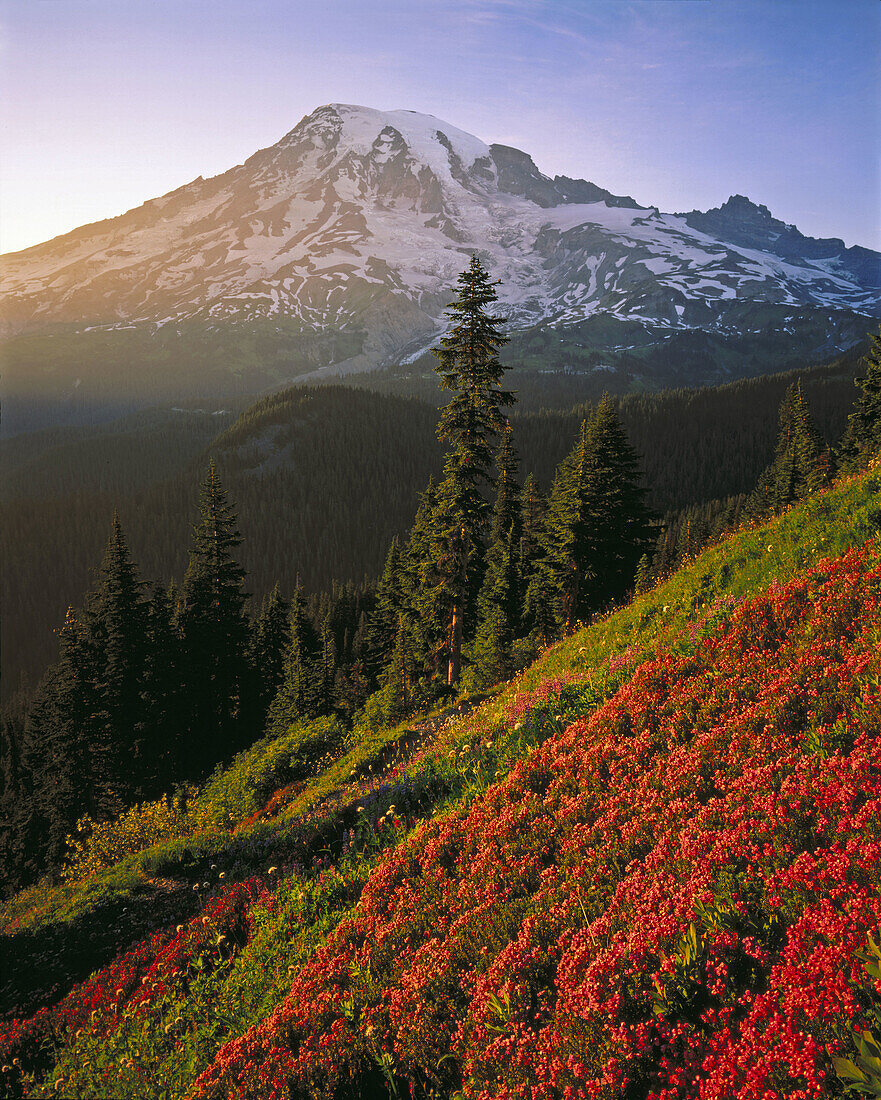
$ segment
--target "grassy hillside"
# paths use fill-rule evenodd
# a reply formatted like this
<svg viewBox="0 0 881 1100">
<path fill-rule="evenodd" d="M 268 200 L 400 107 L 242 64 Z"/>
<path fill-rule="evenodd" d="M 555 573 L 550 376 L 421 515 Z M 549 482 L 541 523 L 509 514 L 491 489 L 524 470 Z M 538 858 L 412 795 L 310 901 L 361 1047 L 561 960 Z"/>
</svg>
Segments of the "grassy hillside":
<svg viewBox="0 0 881 1100">
<path fill-rule="evenodd" d="M 34 887 L 4 905 L 0 957 L 5 1028 L 0 1055 L 8 1095 L 120 1096 L 718 1097 L 841 1096 L 831 1056 L 859 1057 L 851 1028 L 870 1023 L 874 986 L 858 957 L 879 922 L 881 647 L 881 470 L 848 481 L 766 525 L 739 532 L 633 603 L 569 637 L 487 701 L 390 729 L 344 730 L 330 720 L 294 726 L 281 739 L 259 741 L 184 803 L 158 803 L 80 839 L 67 883 Z"/>
</svg>

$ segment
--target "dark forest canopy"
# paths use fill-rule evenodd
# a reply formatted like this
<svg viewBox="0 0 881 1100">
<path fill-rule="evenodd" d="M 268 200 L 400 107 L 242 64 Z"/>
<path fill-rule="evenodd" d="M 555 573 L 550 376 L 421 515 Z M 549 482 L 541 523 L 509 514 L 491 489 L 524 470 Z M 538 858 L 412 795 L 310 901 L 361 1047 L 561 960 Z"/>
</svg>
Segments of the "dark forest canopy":
<svg viewBox="0 0 881 1100">
<path fill-rule="evenodd" d="M 118 509 L 134 555 L 146 576 L 166 582 L 183 574 L 187 540 L 198 484 L 209 456 L 214 458 L 239 512 L 249 589 L 259 599 L 277 583 L 290 595 L 299 576 L 305 592 L 329 589 L 333 581 L 362 583 L 379 575 L 392 536 L 407 530 L 418 495 L 430 475 L 440 474 L 443 453 L 435 435 L 437 408 L 420 400 L 330 385 L 292 388 L 259 400 L 234 420 L 231 409 L 157 409 L 139 413 L 101 429 L 58 429 L 0 442 L 4 482 L 0 518 L 2 573 L 4 696 L 12 694 L 24 673 L 32 685 L 57 651 L 55 632 L 69 605 L 79 605 L 89 585 L 114 508 Z M 750 492 L 774 453 L 778 407 L 788 387 L 799 378 L 818 429 L 828 443 L 841 437 L 854 403 L 854 378 L 863 370 L 854 351 L 825 366 L 737 382 L 723 387 L 625 396 L 618 403 L 621 421 L 644 471 L 650 507 L 662 514 Z M 532 470 L 545 490 L 593 405 L 538 411 L 518 405 L 512 411 L 522 472 Z"/>
</svg>

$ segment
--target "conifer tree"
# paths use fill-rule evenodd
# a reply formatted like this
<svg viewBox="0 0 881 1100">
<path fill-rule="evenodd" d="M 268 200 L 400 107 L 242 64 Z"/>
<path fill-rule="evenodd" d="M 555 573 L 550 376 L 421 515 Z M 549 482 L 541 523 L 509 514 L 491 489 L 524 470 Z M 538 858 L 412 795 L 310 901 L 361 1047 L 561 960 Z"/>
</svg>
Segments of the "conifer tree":
<svg viewBox="0 0 881 1100">
<path fill-rule="evenodd" d="M 513 672 L 512 645 L 518 632 L 520 605 L 520 580 L 517 568 L 517 547 L 513 539 L 513 523 L 507 538 L 501 537 L 494 543 L 485 581 L 480 593 L 481 617 L 471 650 L 471 659 L 476 668 L 475 687 L 481 689 L 509 678 Z"/>
<path fill-rule="evenodd" d="M 596 506 L 597 482 L 593 475 L 590 447 L 586 421 L 582 421 L 580 434 L 574 448 L 557 469 L 550 494 L 546 524 L 545 550 L 537 582 L 542 584 L 542 597 L 547 601 L 548 589 L 553 592 L 557 623 L 570 629 L 584 612 L 586 589 L 595 579 L 598 562 L 599 510 Z M 532 599 L 536 600 L 535 584 Z"/>
<path fill-rule="evenodd" d="M 485 575 L 478 599 L 478 624 L 471 654 L 472 661 L 477 667 L 477 686 L 484 687 L 509 677 L 513 669 L 511 651 L 513 640 L 519 633 L 523 592 L 519 568 L 522 525 L 520 489 L 515 477 L 518 461 L 508 425 L 497 458 L 496 499 L 493 514 Z"/>
<path fill-rule="evenodd" d="M 262 728 L 267 711 L 283 682 L 286 653 L 290 644 L 290 606 L 282 596 L 277 583 L 269 596 L 262 601 L 260 611 L 252 626 L 249 654 L 249 662 L 252 672 L 251 703 L 254 715 L 249 719 L 255 728 Z"/>
<path fill-rule="evenodd" d="M 541 645 L 548 645 L 556 630 L 556 617 L 553 609 L 556 591 L 554 575 L 544 557 L 544 549 L 547 540 L 546 521 L 548 502 L 539 487 L 534 475 L 530 473 L 524 483 L 521 500 L 522 530 L 519 549 L 519 573 L 523 590 L 523 603 L 521 615 L 522 629 Z"/>
<path fill-rule="evenodd" d="M 290 604 L 288 627 L 289 643 L 285 654 L 283 681 L 269 709 L 266 728 L 274 736 L 281 736 L 296 720 L 315 716 L 321 712 L 323 697 L 323 686 L 325 674 L 321 640 L 307 612 L 306 601 L 298 583 Z"/>
<path fill-rule="evenodd" d="M 404 612 L 401 570 L 401 554 L 399 541 L 396 535 L 392 540 L 376 590 L 374 608 L 367 625 L 365 643 L 365 672 L 371 683 L 377 683 L 381 670 L 386 667 L 391 659 L 397 633 L 398 617 Z"/>
<path fill-rule="evenodd" d="M 393 540 L 377 592 L 375 606 L 368 631 L 368 667 L 385 699 L 385 716 L 390 722 L 409 713 L 414 699 L 421 695 L 419 682 L 438 668 L 443 632 L 436 610 L 435 592 L 427 586 L 425 580 L 434 546 L 433 521 L 438 499 L 433 481 L 429 479 L 427 487 L 420 495 L 416 514 L 405 545 L 401 546 Z"/>
<path fill-rule="evenodd" d="M 652 546 L 656 533 L 654 515 L 645 503 L 646 494 L 636 453 L 622 428 L 614 401 L 607 395 L 602 398 L 588 429 L 592 478 L 596 487 L 593 509 L 597 517 L 596 560 L 593 570 L 594 587 L 587 597 L 588 610 L 595 610 L 613 601 L 621 601 L 632 588 L 639 560 Z"/>
<path fill-rule="evenodd" d="M 553 599 L 558 624 L 567 628 L 612 601 L 621 599 L 632 585 L 637 564 L 653 540 L 651 514 L 646 506 L 635 454 L 622 429 L 612 400 L 607 396 L 603 398 L 590 422 L 584 421 L 576 445 L 557 470 L 549 502 L 545 526 L 544 551 L 530 583 L 527 602 L 534 619 L 547 615 L 547 606 Z"/>
<path fill-rule="evenodd" d="M 246 594 L 243 589 L 245 573 L 232 555 L 243 539 L 238 531 L 235 510 L 228 500 L 212 461 L 200 492 L 200 520 L 194 527 L 188 567 L 183 582 L 178 620 L 183 646 L 190 763 L 197 773 L 239 748 L 236 724 L 245 675 L 248 626 L 244 612 Z"/>
<path fill-rule="evenodd" d="M 483 486 L 491 483 L 490 467 L 493 453 L 493 439 L 508 423 L 500 409 L 513 403 L 513 394 L 500 388 L 503 369 L 497 356 L 507 339 L 499 330 L 506 319 L 486 312 L 498 300 L 494 285 L 475 254 L 469 267 L 458 279 L 458 296 L 446 312 L 452 326 L 433 353 L 439 361 L 436 367 L 443 388 L 456 394 L 443 409 L 437 431 L 439 439 L 447 444 L 447 455 L 432 526 L 434 546 L 425 580 L 434 591 L 434 609 L 442 624 L 445 681 L 450 686 L 458 681 L 464 628 L 479 576 L 487 507 Z"/>
<path fill-rule="evenodd" d="M 0 897 L 8 897 L 21 884 L 26 855 L 24 843 L 26 831 L 25 817 L 28 809 L 27 786 L 27 777 L 22 766 L 22 746 L 26 713 L 17 713 L 5 706 L 0 718 Z"/>
<path fill-rule="evenodd" d="M 130 801 L 141 795 L 153 776 L 153 747 L 146 744 L 147 730 L 146 700 L 147 620 L 148 608 L 142 593 L 143 584 L 131 559 L 118 516 L 114 513 L 110 533 L 99 572 L 99 584 L 88 597 L 86 622 L 96 662 L 97 689 L 101 697 L 109 764 L 113 775 L 112 785 L 120 799 Z"/>
<path fill-rule="evenodd" d="M 858 469 L 881 450 L 881 326 L 878 333 L 869 335 L 870 347 L 863 359 L 866 370 L 864 375 L 855 380 L 861 392 L 854 411 L 850 416 L 841 444 L 841 459 L 843 468 L 848 471 Z"/>
<path fill-rule="evenodd" d="M 519 547 L 522 528 L 521 497 L 521 490 L 515 476 L 520 461 L 513 443 L 512 430 L 509 422 L 505 427 L 502 438 L 502 442 L 496 457 L 496 495 L 490 531 L 490 544 L 501 538 L 512 536 L 514 546 Z"/>
<path fill-rule="evenodd" d="M 633 587 L 636 594 L 642 593 L 648 590 L 651 586 L 652 581 L 651 574 L 651 559 L 649 553 L 644 553 L 637 564 Z"/>
<path fill-rule="evenodd" d="M 147 607 L 147 660 L 145 682 L 145 696 L 148 719 L 147 723 L 153 743 L 151 755 L 153 763 L 155 792 L 161 792 L 178 780 L 187 766 L 187 748 L 185 734 L 186 700 L 184 690 L 182 666 L 183 648 L 176 626 L 178 595 L 173 581 L 167 589 L 161 585 L 154 585 Z"/>
<path fill-rule="evenodd" d="M 800 382 L 795 382 L 788 388 L 780 406 L 778 421 L 778 435 L 773 462 L 761 474 L 749 504 L 749 513 L 757 518 L 784 510 L 821 487 L 828 472 L 828 464 L 821 438 L 814 425 L 802 392 Z"/>
<path fill-rule="evenodd" d="M 66 852 L 66 838 L 73 830 L 78 819 L 86 814 L 94 819 L 112 816 L 122 805 L 115 783 L 113 756 L 108 741 L 94 651 L 87 627 L 71 608 L 59 633 L 59 660 L 50 669 L 41 684 L 25 725 L 22 748 L 22 768 L 29 778 L 24 829 L 30 878 L 46 868 L 60 868 Z"/>
<path fill-rule="evenodd" d="M 412 698 L 413 679 L 422 670 L 428 675 L 438 675 L 441 655 L 445 637 L 443 615 L 438 611 L 435 592 L 429 580 L 433 570 L 433 558 L 436 548 L 434 518 L 438 503 L 437 490 L 430 477 L 427 487 L 421 495 L 412 527 L 400 559 L 400 597 L 401 605 L 395 632 L 393 666 L 408 678 L 408 683 L 401 686 L 401 695 Z"/>
<path fill-rule="evenodd" d="M 335 677 L 337 665 L 337 649 L 335 644 L 331 621 L 327 619 L 323 625 L 320 635 L 319 661 L 316 678 L 317 690 L 316 713 L 321 714 L 329 714 L 333 708 L 335 693 Z"/>
</svg>

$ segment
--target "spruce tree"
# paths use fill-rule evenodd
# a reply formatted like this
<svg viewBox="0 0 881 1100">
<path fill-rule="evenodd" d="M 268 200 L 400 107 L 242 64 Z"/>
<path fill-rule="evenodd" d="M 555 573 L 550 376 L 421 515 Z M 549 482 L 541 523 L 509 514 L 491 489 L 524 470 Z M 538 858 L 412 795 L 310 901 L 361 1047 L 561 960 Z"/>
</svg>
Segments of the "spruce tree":
<svg viewBox="0 0 881 1100">
<path fill-rule="evenodd" d="M 523 590 L 522 598 L 521 629 L 536 642 L 545 647 L 551 641 L 556 629 L 556 618 L 553 610 L 556 592 L 556 581 L 549 564 L 544 557 L 544 550 L 547 540 L 546 524 L 548 503 L 540 489 L 534 475 L 530 473 L 524 483 L 521 500 L 522 531 L 519 549 L 519 573 Z"/>
<path fill-rule="evenodd" d="M 425 582 L 434 548 L 433 520 L 437 503 L 436 489 L 430 478 L 427 487 L 420 495 L 416 514 L 405 545 L 400 550 L 393 541 L 378 590 L 374 615 L 370 629 L 370 659 L 378 666 L 380 653 L 385 664 L 377 674 L 378 686 L 384 695 L 385 718 L 391 722 L 409 713 L 415 700 L 422 697 L 421 681 L 427 676 L 436 675 L 443 643 L 443 625 L 437 613 L 434 590 Z"/>
<path fill-rule="evenodd" d="M 377 684 L 382 669 L 386 667 L 391 659 L 397 634 L 398 616 L 404 611 L 401 571 L 401 554 L 399 541 L 396 535 L 390 545 L 381 576 L 376 589 L 374 609 L 368 620 L 365 642 L 366 657 L 365 662 L 365 674 L 373 685 Z"/>
<path fill-rule="evenodd" d="M 881 326 L 878 333 L 869 335 L 870 347 L 863 359 L 867 372 L 855 380 L 861 392 L 854 411 L 850 416 L 840 447 L 842 467 L 848 471 L 858 469 L 881 450 Z"/>
<path fill-rule="evenodd" d="M 284 734 L 293 723 L 304 718 L 317 716 L 322 710 L 325 673 L 322 642 L 307 612 L 306 601 L 298 583 L 290 604 L 288 627 L 289 642 L 284 659 L 284 676 L 280 687 L 269 709 L 266 729 L 275 737 Z"/>
<path fill-rule="evenodd" d="M 77 820 L 85 814 L 95 819 L 111 817 L 123 807 L 116 785 L 114 755 L 108 742 L 96 656 L 86 625 L 72 608 L 59 632 L 59 659 L 48 671 L 39 688 L 24 729 L 21 765 L 28 778 L 23 834 L 27 853 L 26 866 L 32 878 L 47 868 L 58 869 L 66 855 L 66 837 L 74 830 Z"/>
<path fill-rule="evenodd" d="M 498 300 L 494 285 L 475 254 L 469 267 L 458 279 L 458 296 L 446 312 L 452 326 L 434 351 L 442 387 L 456 394 L 443 409 L 437 431 L 439 439 L 448 445 L 443 479 L 437 490 L 438 502 L 433 519 L 434 546 L 425 578 L 435 595 L 435 612 L 442 622 L 445 683 L 452 686 L 459 679 L 464 628 L 481 570 L 482 541 L 486 524 L 487 502 L 482 489 L 492 482 L 490 467 L 493 455 L 493 439 L 508 423 L 500 409 L 513 403 L 513 394 L 500 388 L 503 369 L 497 356 L 507 339 L 499 330 L 506 319 L 486 312 Z"/>
<path fill-rule="evenodd" d="M 598 528 L 594 539 L 596 559 L 593 571 L 594 587 L 587 597 L 588 609 L 593 610 L 623 599 L 632 588 L 639 560 L 651 547 L 656 536 L 655 517 L 645 502 L 646 495 L 636 453 L 630 444 L 620 422 L 614 401 L 607 395 L 602 398 L 588 429 L 592 478 L 596 487 L 593 508 Z"/>
<path fill-rule="evenodd" d="M 490 545 L 501 538 L 512 537 L 514 546 L 519 547 L 522 525 L 521 500 L 521 490 L 516 478 L 519 459 L 513 440 L 510 422 L 505 427 L 500 448 L 496 457 L 496 495 L 490 531 Z"/>
<path fill-rule="evenodd" d="M 471 660 L 477 666 L 475 685 L 482 688 L 510 676 L 513 669 L 511 647 L 520 630 L 521 611 L 524 592 L 519 569 L 522 526 L 520 488 L 515 477 L 518 460 L 512 441 L 510 426 L 506 429 L 497 458 L 496 498 L 494 507 L 485 575 L 478 599 L 478 624 L 471 652 Z"/>
<path fill-rule="evenodd" d="M 828 463 L 821 438 L 815 427 L 803 395 L 800 382 L 795 382 L 788 388 L 779 409 L 778 422 L 778 435 L 773 462 L 761 474 L 748 506 L 749 515 L 759 518 L 784 510 L 820 488 L 828 473 Z"/>
<path fill-rule="evenodd" d="M 178 598 L 176 586 L 172 582 L 167 589 L 161 585 L 154 585 L 147 607 L 147 659 L 145 683 L 145 697 L 152 747 L 149 755 L 153 761 L 155 793 L 161 792 L 177 781 L 187 768 L 188 749 L 186 731 L 187 700 L 183 680 L 183 646 L 176 627 Z"/>
<path fill-rule="evenodd" d="M 401 685 L 401 697 L 412 698 L 413 678 L 423 672 L 428 676 L 438 676 L 445 637 L 443 614 L 438 611 L 435 589 L 431 583 L 436 542 L 433 523 L 438 501 L 436 488 L 430 478 L 426 489 L 420 496 L 415 518 L 400 560 L 400 608 L 395 633 L 393 666 L 407 676 L 407 685 Z"/>
<path fill-rule="evenodd" d="M 189 561 L 182 588 L 178 619 L 182 642 L 189 745 L 187 755 L 194 775 L 239 749 L 241 732 L 237 728 L 241 691 L 245 680 L 248 626 L 244 611 L 246 596 L 243 586 L 245 572 L 232 556 L 242 540 L 238 530 L 236 514 L 220 482 L 215 465 L 211 464 L 200 492 L 200 518 L 194 529 Z"/>
<path fill-rule="evenodd" d="M 512 645 L 517 634 L 520 620 L 520 580 L 517 568 L 517 550 L 513 524 L 507 538 L 501 537 L 493 545 L 485 581 L 480 594 L 481 617 L 471 650 L 471 660 L 475 667 L 474 687 L 482 689 L 509 678 L 514 671 Z"/>
<path fill-rule="evenodd" d="M 574 448 L 557 469 L 550 497 L 545 525 L 543 554 L 535 569 L 526 600 L 533 620 L 546 617 L 552 600 L 558 624 L 567 629 L 609 603 L 621 599 L 632 586 L 638 562 L 653 542 L 652 515 L 646 506 L 636 456 L 623 431 L 613 401 L 605 395 L 589 423 L 584 421 Z"/>
<path fill-rule="evenodd" d="M 5 706 L 0 718 L 0 898 L 5 898 L 15 891 L 22 883 L 26 855 L 25 846 L 27 803 L 27 777 L 22 765 L 22 747 L 26 715 Z"/>
<path fill-rule="evenodd" d="M 260 611 L 252 626 L 249 650 L 249 662 L 251 669 L 251 698 L 252 716 L 249 720 L 255 729 L 262 728 L 268 709 L 282 684 L 284 678 L 285 656 L 290 644 L 290 605 L 282 596 L 277 583 L 269 596 L 262 601 Z"/>
<path fill-rule="evenodd" d="M 587 424 L 583 420 L 578 440 L 573 449 L 557 469 L 549 498 L 543 565 L 537 572 L 543 587 L 542 597 L 546 600 L 548 586 L 553 591 L 557 625 L 569 628 L 585 613 L 586 589 L 595 579 L 598 562 L 599 518 L 596 497 L 599 488 L 593 474 Z"/>
<path fill-rule="evenodd" d="M 142 593 L 143 584 L 131 559 L 118 516 L 114 513 L 109 537 L 99 571 L 99 583 L 87 599 L 86 621 L 96 664 L 97 688 L 101 696 L 106 743 L 116 794 L 125 801 L 133 801 L 149 787 L 154 776 L 154 747 L 147 744 L 146 673 L 148 608 Z"/>
</svg>

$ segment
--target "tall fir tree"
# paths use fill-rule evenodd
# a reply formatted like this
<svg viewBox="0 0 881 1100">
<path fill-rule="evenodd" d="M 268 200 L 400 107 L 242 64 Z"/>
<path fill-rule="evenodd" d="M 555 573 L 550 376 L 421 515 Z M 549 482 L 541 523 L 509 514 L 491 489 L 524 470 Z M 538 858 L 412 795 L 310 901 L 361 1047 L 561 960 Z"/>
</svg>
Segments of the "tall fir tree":
<svg viewBox="0 0 881 1100">
<path fill-rule="evenodd" d="M 77 820 L 85 814 L 96 820 L 112 816 L 123 806 L 115 782 L 114 755 L 108 742 L 96 656 L 86 625 L 72 608 L 59 632 L 59 658 L 43 678 L 25 726 L 20 763 L 28 781 L 24 784 L 21 828 L 27 853 L 26 867 L 31 879 L 44 870 L 61 868 L 66 852 L 66 837 L 73 832 Z"/>
<path fill-rule="evenodd" d="M 862 361 L 866 369 L 865 374 L 855 380 L 861 392 L 854 410 L 850 417 L 840 446 L 841 464 L 845 470 L 850 471 L 860 468 L 881 451 L 881 326 L 877 334 L 869 334 L 870 346 Z"/>
<path fill-rule="evenodd" d="M 522 527 L 521 489 L 516 477 L 519 464 L 519 457 L 513 443 L 513 432 L 509 422 L 504 429 L 501 445 L 496 456 L 496 494 L 490 530 L 490 544 L 501 538 L 512 536 L 514 545 L 519 547 Z"/>
<path fill-rule="evenodd" d="M 295 722 L 303 718 L 314 717 L 322 712 L 325 672 L 322 641 L 308 614 L 305 598 L 298 583 L 290 604 L 288 627 L 289 642 L 284 659 L 284 676 L 280 687 L 269 709 L 266 729 L 274 736 L 281 736 Z"/>
<path fill-rule="evenodd" d="M 153 757 L 156 773 L 155 789 L 157 793 L 168 789 L 186 772 L 188 752 L 186 729 L 187 700 L 185 695 L 182 642 L 176 626 L 178 597 L 177 589 L 173 581 L 169 586 L 155 585 L 148 601 L 147 614 L 147 657 L 145 691 L 148 725 L 153 742 Z"/>
<path fill-rule="evenodd" d="M 598 530 L 595 537 L 596 559 L 593 571 L 594 587 L 587 595 L 588 610 L 592 611 L 622 600 L 632 589 L 638 564 L 642 556 L 652 548 L 656 537 L 656 517 L 646 504 L 646 492 L 637 454 L 620 423 L 616 403 L 606 394 L 601 400 L 588 429 L 592 478 L 596 487 L 593 509 L 597 517 Z"/>
<path fill-rule="evenodd" d="M 245 573 L 232 554 L 243 541 L 237 527 L 237 517 L 212 462 L 200 492 L 200 520 L 194 527 L 188 567 L 183 581 L 177 624 L 182 638 L 188 749 L 191 774 L 198 774 L 241 747 L 243 731 L 237 728 L 242 689 L 246 682 L 248 625 L 243 608 L 247 595 L 243 588 Z"/>
<path fill-rule="evenodd" d="M 800 382 L 795 382 L 788 388 L 779 409 L 778 420 L 778 434 L 773 461 L 761 474 L 748 505 L 748 513 L 757 518 L 784 510 L 819 489 L 827 478 L 829 471 L 828 457 L 803 395 Z"/>
<path fill-rule="evenodd" d="M 480 595 L 481 615 L 471 650 L 471 659 L 474 666 L 474 687 L 481 690 L 511 676 L 514 670 L 512 647 L 519 628 L 521 603 L 520 594 L 520 579 L 517 567 L 517 549 L 513 525 L 507 537 L 501 536 L 492 546 L 485 580 Z"/>
<path fill-rule="evenodd" d="M 558 626 L 570 628 L 584 612 L 586 588 L 596 577 L 599 512 L 595 507 L 596 482 L 592 475 L 591 461 L 587 422 L 583 420 L 578 439 L 573 449 L 556 470 L 550 494 L 546 522 L 543 561 L 531 586 L 533 603 L 547 603 L 550 596 Z M 535 593 L 539 583 L 542 587 L 541 598 Z"/>
<path fill-rule="evenodd" d="M 609 603 L 621 599 L 632 586 L 637 564 L 654 540 L 652 516 L 647 507 L 635 453 L 621 427 L 613 401 L 605 395 L 589 422 L 584 421 L 575 447 L 556 470 L 545 522 L 544 551 L 530 582 L 526 603 L 533 619 L 546 618 L 549 604 L 554 605 L 558 625 L 568 629 Z"/>
<path fill-rule="evenodd" d="M 430 477 L 427 487 L 420 495 L 416 514 L 406 542 L 399 551 L 393 542 L 377 594 L 375 617 L 371 625 L 371 654 L 378 654 L 377 643 L 381 641 L 384 666 L 377 676 L 377 685 L 384 694 L 386 719 L 393 722 L 409 713 L 415 700 L 422 696 L 421 683 L 427 676 L 437 675 L 443 641 L 443 625 L 436 613 L 435 593 L 424 581 L 434 547 L 433 519 L 437 505 L 436 487 Z"/>
<path fill-rule="evenodd" d="M 6 706 L 0 714 L 0 899 L 11 895 L 21 885 L 26 858 L 23 812 L 26 806 L 26 777 L 22 764 L 22 749 L 26 711 Z"/>
<path fill-rule="evenodd" d="M 543 556 L 546 539 L 546 516 L 548 503 L 538 484 L 534 474 L 530 473 L 525 479 L 521 496 L 522 532 L 519 547 L 518 571 L 521 579 L 523 604 L 521 612 L 521 626 L 523 631 L 541 645 L 547 645 L 555 632 L 556 624 L 553 609 L 552 579 L 547 574 Z"/>
<path fill-rule="evenodd" d="M 509 677 L 513 670 L 511 647 L 520 630 L 522 602 L 524 594 L 520 569 L 520 544 L 522 532 L 521 493 L 516 477 L 518 458 L 512 440 L 512 431 L 507 426 L 497 458 L 496 498 L 493 513 L 485 575 L 478 599 L 478 622 L 470 658 L 475 666 L 475 686 L 482 688 Z"/>
<path fill-rule="evenodd" d="M 456 394 L 443 409 L 437 430 L 438 438 L 448 446 L 443 479 L 438 488 L 438 502 L 433 520 L 434 545 L 424 579 L 434 591 L 434 610 L 442 622 L 445 682 L 453 686 L 459 679 L 464 628 L 479 581 L 487 507 L 484 487 L 490 483 L 494 436 L 503 431 L 508 421 L 500 410 L 514 402 L 513 394 L 500 388 L 503 370 L 498 358 L 498 351 L 508 340 L 500 331 L 506 319 L 487 312 L 497 300 L 495 285 L 475 254 L 469 267 L 458 279 L 458 295 L 446 312 L 452 326 L 434 351 L 442 387 Z"/>
<path fill-rule="evenodd" d="M 248 692 L 250 711 L 247 720 L 252 729 L 263 729 L 268 709 L 283 683 L 286 653 L 290 644 L 290 605 L 283 597 L 276 583 L 269 596 L 263 599 L 260 610 L 252 625 L 249 647 L 250 687 Z"/>
<path fill-rule="evenodd" d="M 118 515 L 114 513 L 104 555 L 100 566 L 98 584 L 88 597 L 86 622 L 95 656 L 98 691 L 101 696 L 105 735 L 115 791 L 123 801 L 131 803 L 155 785 L 157 747 L 149 741 L 146 685 L 148 605 L 143 596 L 143 586 L 129 552 Z"/>
<path fill-rule="evenodd" d="M 378 683 L 380 673 L 390 662 L 395 643 L 399 615 L 404 611 L 401 569 L 401 552 L 398 537 L 394 536 L 392 540 L 376 590 L 374 607 L 367 624 L 365 643 L 365 674 L 374 686 Z"/>
<path fill-rule="evenodd" d="M 443 614 L 438 613 L 435 590 L 429 581 L 436 545 L 433 523 L 438 503 L 437 490 L 431 478 L 420 497 L 414 520 L 400 559 L 400 591 L 401 607 L 395 632 L 394 653 L 394 667 L 407 676 L 407 683 L 401 685 L 401 697 L 412 698 L 415 678 L 423 674 L 430 677 L 438 677 L 445 635 Z"/>
</svg>

